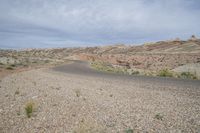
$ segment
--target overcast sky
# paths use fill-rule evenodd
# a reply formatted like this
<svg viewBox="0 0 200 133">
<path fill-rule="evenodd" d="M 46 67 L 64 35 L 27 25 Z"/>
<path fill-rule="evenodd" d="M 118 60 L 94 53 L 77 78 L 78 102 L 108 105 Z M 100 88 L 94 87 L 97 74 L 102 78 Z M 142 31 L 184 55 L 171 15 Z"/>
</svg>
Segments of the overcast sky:
<svg viewBox="0 0 200 133">
<path fill-rule="evenodd" d="M 150 41 L 154 41 L 170 39 L 178 37 L 182 39 L 187 39 L 193 34 L 200 36 L 200 0 L 0 0 L 0 48 L 17 48 L 40 47 L 63 47 L 86 46 L 90 46 L 110 44 L 138 44 Z"/>
</svg>

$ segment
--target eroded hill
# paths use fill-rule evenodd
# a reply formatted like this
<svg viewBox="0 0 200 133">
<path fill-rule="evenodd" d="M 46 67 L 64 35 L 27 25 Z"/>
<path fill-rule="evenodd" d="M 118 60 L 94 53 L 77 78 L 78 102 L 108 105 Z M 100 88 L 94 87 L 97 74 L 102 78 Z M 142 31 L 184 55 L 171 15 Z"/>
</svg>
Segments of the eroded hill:
<svg viewBox="0 0 200 133">
<path fill-rule="evenodd" d="M 29 49 L 17 51 L 15 50 L 0 50 L 0 63 L 1 69 L 7 68 L 9 67 L 28 66 L 36 64 L 44 65 L 45 64 L 55 64 L 62 63 L 70 59 L 75 59 L 88 61 L 90 62 L 94 62 L 103 64 L 115 69 L 121 68 L 129 73 L 133 73 L 136 71 L 143 74 L 148 75 L 154 74 L 159 71 L 166 70 L 173 70 L 179 72 L 189 72 L 195 75 L 200 76 L 198 65 L 200 62 L 200 39 L 198 39 L 194 36 L 193 36 L 185 42 L 179 39 L 167 41 L 161 41 L 154 43 L 146 43 L 142 45 L 138 46 L 117 45 L 103 46 L 97 47 L 75 48 L 39 49 Z"/>
</svg>

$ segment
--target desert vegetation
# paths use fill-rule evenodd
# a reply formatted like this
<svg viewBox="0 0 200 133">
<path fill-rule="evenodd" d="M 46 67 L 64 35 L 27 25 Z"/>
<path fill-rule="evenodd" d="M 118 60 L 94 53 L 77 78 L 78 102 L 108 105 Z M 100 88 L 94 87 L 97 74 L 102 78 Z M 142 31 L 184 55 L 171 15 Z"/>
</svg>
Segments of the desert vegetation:
<svg viewBox="0 0 200 133">
<path fill-rule="evenodd" d="M 123 67 L 117 66 L 112 66 L 112 64 L 101 62 L 91 62 L 90 65 L 91 63 L 91 67 L 99 71 L 106 72 L 114 73 L 125 74 L 132 75 L 136 75 L 140 74 L 140 72 L 136 70 L 128 69 Z"/>
<path fill-rule="evenodd" d="M 120 66 L 113 66 L 112 64 L 101 62 L 92 62 L 90 63 L 92 68 L 98 71 L 106 72 L 111 73 L 115 73 L 131 75 L 136 75 L 151 76 L 166 77 L 170 77 L 186 79 L 198 79 L 196 75 L 197 74 L 194 74 L 190 72 L 176 72 L 168 69 L 164 69 L 157 71 L 147 71 L 140 69 L 130 69 L 132 68 L 127 69 L 126 67 Z"/>
<path fill-rule="evenodd" d="M 160 70 L 158 73 L 158 76 L 165 77 L 173 77 L 173 73 L 171 72 L 167 69 L 162 69 L 164 70 Z"/>
<path fill-rule="evenodd" d="M 179 75 L 181 78 L 188 79 L 197 79 L 197 76 L 196 75 L 189 72 L 183 72 Z"/>
<path fill-rule="evenodd" d="M 159 113 L 155 115 L 155 119 L 159 120 L 163 120 L 163 115 Z"/>
<path fill-rule="evenodd" d="M 28 102 L 25 107 L 25 111 L 28 118 L 30 118 L 35 110 L 35 103 L 31 101 L 32 102 Z"/>
</svg>

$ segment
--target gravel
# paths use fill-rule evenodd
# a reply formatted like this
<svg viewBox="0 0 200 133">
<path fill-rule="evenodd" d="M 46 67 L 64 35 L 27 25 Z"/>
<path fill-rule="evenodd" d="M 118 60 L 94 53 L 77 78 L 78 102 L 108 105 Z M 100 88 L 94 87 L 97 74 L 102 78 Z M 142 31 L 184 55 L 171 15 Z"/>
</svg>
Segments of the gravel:
<svg viewBox="0 0 200 133">
<path fill-rule="evenodd" d="M 127 131 L 140 132 L 169 132 L 173 133 L 182 132 L 200 132 L 200 88 L 169 86 L 147 82 L 139 82 L 132 80 L 127 80 L 110 78 L 86 76 L 82 75 L 62 73 L 47 69 L 39 69 L 13 74 L 1 79 L 0 86 L 0 132 L 4 133 L 20 132 L 18 133 L 37 132 L 74 132 L 78 133 L 85 132 L 115 133 L 118 132 L 122 133 Z M 26 103 L 34 103 L 34 109 L 30 118 L 27 117 L 25 110 Z"/>
</svg>

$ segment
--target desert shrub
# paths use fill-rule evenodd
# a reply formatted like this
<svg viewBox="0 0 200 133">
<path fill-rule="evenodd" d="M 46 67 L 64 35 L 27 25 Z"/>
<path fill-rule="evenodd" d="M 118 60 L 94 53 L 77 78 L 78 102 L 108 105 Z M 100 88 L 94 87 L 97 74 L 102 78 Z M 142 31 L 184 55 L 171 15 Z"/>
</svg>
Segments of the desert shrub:
<svg viewBox="0 0 200 133">
<path fill-rule="evenodd" d="M 13 70 L 14 68 L 10 66 L 6 67 L 7 70 Z"/>
<path fill-rule="evenodd" d="M 172 74 L 168 69 L 164 69 L 160 71 L 159 70 L 158 76 L 165 77 L 172 77 L 173 76 L 173 72 Z"/>
<path fill-rule="evenodd" d="M 163 120 L 163 116 L 159 113 L 155 115 L 155 119 L 162 120 Z"/>
<path fill-rule="evenodd" d="M 76 96 L 79 97 L 80 97 L 81 94 L 80 90 L 75 90 Z"/>
<path fill-rule="evenodd" d="M 32 102 L 30 102 L 26 104 L 25 109 L 27 117 L 30 118 L 32 115 L 34 107 L 34 103 Z"/>
<path fill-rule="evenodd" d="M 130 75 L 136 75 L 140 74 L 140 72 L 136 70 L 130 69 L 128 69 L 124 72 Z"/>
<path fill-rule="evenodd" d="M 128 128 L 130 129 L 125 130 L 125 133 L 133 133 L 133 129 L 132 129 Z"/>
<path fill-rule="evenodd" d="M 90 64 L 92 65 L 91 66 L 97 70 L 102 71 L 104 71 L 111 72 L 115 70 L 112 68 L 113 67 L 108 64 L 101 62 L 94 62 Z"/>
<path fill-rule="evenodd" d="M 20 115 L 20 111 L 17 111 L 17 115 L 19 116 Z"/>
<path fill-rule="evenodd" d="M 31 62 L 35 64 L 38 62 L 36 61 Z"/>
<path fill-rule="evenodd" d="M 23 65 L 22 62 L 17 63 L 18 66 L 22 66 Z"/>
<path fill-rule="evenodd" d="M 17 66 L 14 64 L 9 65 L 12 67 L 13 67 Z"/>
<path fill-rule="evenodd" d="M 132 75 L 137 75 L 141 73 L 138 71 L 134 71 L 133 70 Z"/>
<path fill-rule="evenodd" d="M 19 90 L 16 90 L 15 93 L 15 95 L 18 95 L 20 93 Z"/>
<path fill-rule="evenodd" d="M 188 79 L 197 79 L 196 75 L 189 72 L 182 72 L 180 75 L 181 78 Z"/>
<path fill-rule="evenodd" d="M 128 74 L 127 69 L 125 68 L 113 67 L 111 64 L 102 62 L 94 62 L 90 64 L 92 65 L 91 66 L 95 69 L 99 71 L 101 71 L 115 73 Z"/>
</svg>

